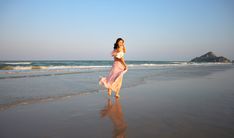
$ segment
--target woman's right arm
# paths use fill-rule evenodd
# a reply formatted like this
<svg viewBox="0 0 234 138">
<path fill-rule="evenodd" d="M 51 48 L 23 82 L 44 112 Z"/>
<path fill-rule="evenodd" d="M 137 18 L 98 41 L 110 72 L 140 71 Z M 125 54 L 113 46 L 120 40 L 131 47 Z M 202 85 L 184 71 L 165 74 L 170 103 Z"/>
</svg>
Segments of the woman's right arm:
<svg viewBox="0 0 234 138">
<path fill-rule="evenodd" d="M 126 48 L 127 47 L 123 46 L 123 52 L 126 53 Z"/>
</svg>

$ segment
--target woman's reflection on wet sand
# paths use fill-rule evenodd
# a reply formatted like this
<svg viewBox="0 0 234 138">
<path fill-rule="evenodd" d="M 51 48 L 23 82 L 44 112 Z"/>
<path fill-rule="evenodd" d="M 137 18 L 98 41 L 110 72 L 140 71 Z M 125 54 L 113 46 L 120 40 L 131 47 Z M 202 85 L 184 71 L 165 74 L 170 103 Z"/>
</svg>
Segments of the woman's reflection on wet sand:
<svg viewBox="0 0 234 138">
<path fill-rule="evenodd" d="M 109 98 L 108 97 L 107 102 L 105 106 L 100 112 L 101 118 L 108 116 L 111 120 L 113 124 L 114 128 L 113 133 L 113 137 L 116 138 L 122 138 L 126 137 L 126 133 L 127 125 L 125 121 L 124 122 L 124 118 L 121 106 L 119 99 L 120 98 L 116 98 L 114 103 L 111 102 L 113 101 Z"/>
</svg>

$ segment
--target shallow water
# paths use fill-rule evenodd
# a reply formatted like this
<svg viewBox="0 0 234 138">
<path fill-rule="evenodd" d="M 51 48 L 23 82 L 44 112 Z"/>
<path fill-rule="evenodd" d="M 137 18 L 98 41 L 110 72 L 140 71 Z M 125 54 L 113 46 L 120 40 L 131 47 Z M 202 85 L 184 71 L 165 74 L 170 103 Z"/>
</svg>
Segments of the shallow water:
<svg viewBox="0 0 234 138">
<path fill-rule="evenodd" d="M 28 104 L 42 101 L 53 100 L 69 97 L 74 95 L 78 95 L 94 93 L 101 91 L 105 91 L 106 90 L 98 85 L 98 80 L 100 76 L 104 76 L 108 74 L 110 67 L 106 66 L 111 63 L 102 61 L 102 63 L 95 63 L 95 67 L 92 66 L 93 62 L 89 63 L 92 68 L 65 69 L 59 70 L 49 69 L 51 70 L 7 70 L 1 72 L 0 87 L 0 109 L 2 110 L 22 104 Z M 123 84 L 123 88 L 134 87 L 151 81 L 174 80 L 188 78 L 198 77 L 208 75 L 220 71 L 228 70 L 233 68 L 233 64 L 186 64 L 183 62 L 154 62 L 133 62 L 130 64 L 128 72 L 124 75 Z M 29 65 L 34 63 L 28 62 L 13 63 L 11 64 Z M 71 63 L 62 62 L 63 64 L 67 64 L 70 66 Z M 60 62 L 58 63 L 53 62 L 53 64 L 61 64 Z M 82 66 L 86 63 L 81 62 Z M 105 66 L 100 68 L 100 64 L 101 65 Z"/>
</svg>

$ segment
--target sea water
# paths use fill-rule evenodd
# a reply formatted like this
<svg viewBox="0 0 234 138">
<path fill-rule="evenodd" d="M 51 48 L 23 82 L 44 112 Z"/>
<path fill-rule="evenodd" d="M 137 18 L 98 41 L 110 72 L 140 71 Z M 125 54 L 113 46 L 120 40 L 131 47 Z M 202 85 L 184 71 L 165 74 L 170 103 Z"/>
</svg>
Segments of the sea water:
<svg viewBox="0 0 234 138">
<path fill-rule="evenodd" d="M 61 60 L 63 61 L 55 60 L 51 61 L 47 60 L 42 61 L 0 61 L 0 108 L 2 109 L 19 104 L 26 104 L 41 101 L 58 99 L 85 94 L 90 94 L 102 91 L 105 91 L 105 88 L 99 86 L 98 81 L 101 76 L 107 76 L 111 68 L 113 61 L 99 61 Z M 124 76 L 122 88 L 131 87 L 154 81 L 172 80 L 198 77 L 208 75 L 215 72 L 234 68 L 233 64 L 227 63 L 194 63 L 183 61 L 127 61 L 129 70 Z"/>
</svg>

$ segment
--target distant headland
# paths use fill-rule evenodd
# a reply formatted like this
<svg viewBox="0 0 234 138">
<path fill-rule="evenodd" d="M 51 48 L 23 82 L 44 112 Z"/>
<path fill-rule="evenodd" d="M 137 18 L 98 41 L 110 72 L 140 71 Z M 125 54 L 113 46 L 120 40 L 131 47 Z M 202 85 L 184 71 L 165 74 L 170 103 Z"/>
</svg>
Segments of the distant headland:
<svg viewBox="0 0 234 138">
<path fill-rule="evenodd" d="M 212 62 L 227 63 L 231 63 L 231 60 L 230 60 L 225 57 L 221 56 L 217 56 L 212 52 L 211 51 L 199 57 L 197 57 L 191 60 L 190 62 Z"/>
</svg>

